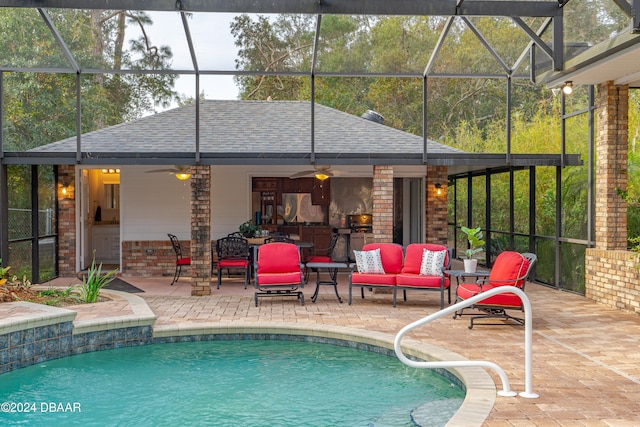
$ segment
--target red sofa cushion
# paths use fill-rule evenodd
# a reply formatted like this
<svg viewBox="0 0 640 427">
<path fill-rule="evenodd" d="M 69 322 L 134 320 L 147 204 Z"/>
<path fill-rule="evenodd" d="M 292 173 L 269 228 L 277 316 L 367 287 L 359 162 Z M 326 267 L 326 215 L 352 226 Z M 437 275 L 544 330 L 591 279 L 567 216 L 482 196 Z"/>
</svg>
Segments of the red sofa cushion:
<svg viewBox="0 0 640 427">
<path fill-rule="evenodd" d="M 396 274 L 388 274 L 366 273 L 360 273 L 354 272 L 351 276 L 351 283 L 354 285 L 360 285 L 389 286 L 394 286 L 396 283 Z"/>
<path fill-rule="evenodd" d="M 405 254 L 404 264 L 401 271 L 402 273 L 411 274 L 419 274 L 420 272 L 422 258 L 424 249 L 432 251 L 447 251 L 445 258 L 444 264 L 448 265 L 448 255 L 447 247 L 435 244 L 428 244 L 412 243 L 407 246 Z"/>
<path fill-rule="evenodd" d="M 396 274 L 401 272 L 403 261 L 403 253 L 401 245 L 393 243 L 371 243 L 363 246 L 362 251 L 370 251 L 379 248 L 382 262 L 385 274 Z"/>
<path fill-rule="evenodd" d="M 499 254 L 491 270 L 488 282 L 490 286 L 514 286 L 522 287 L 525 281 L 521 280 L 516 284 L 516 279 L 524 275 L 529 267 L 529 262 L 521 253 L 510 251 L 506 251 Z"/>
<path fill-rule="evenodd" d="M 401 273 L 396 276 L 396 285 L 405 287 L 426 288 L 435 288 L 439 289 L 441 285 L 442 280 L 442 276 L 422 276 L 417 274 L 411 273 Z M 449 278 L 445 276 L 444 281 L 444 289 L 449 288 L 450 284 Z"/>
</svg>

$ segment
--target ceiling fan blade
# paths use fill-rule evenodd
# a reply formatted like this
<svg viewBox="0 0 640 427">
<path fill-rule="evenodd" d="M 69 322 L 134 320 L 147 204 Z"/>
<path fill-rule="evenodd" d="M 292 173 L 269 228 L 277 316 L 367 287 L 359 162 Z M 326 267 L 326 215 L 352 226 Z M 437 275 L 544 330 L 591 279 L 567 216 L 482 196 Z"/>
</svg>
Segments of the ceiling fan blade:
<svg viewBox="0 0 640 427">
<path fill-rule="evenodd" d="M 314 170 L 306 170 L 308 171 L 304 171 L 296 173 L 288 177 L 291 179 L 302 177 L 313 174 L 317 171 Z"/>
<path fill-rule="evenodd" d="M 153 173 L 168 172 L 172 173 L 181 172 L 180 170 L 173 168 L 169 169 L 157 169 L 144 172 L 147 173 Z"/>
</svg>

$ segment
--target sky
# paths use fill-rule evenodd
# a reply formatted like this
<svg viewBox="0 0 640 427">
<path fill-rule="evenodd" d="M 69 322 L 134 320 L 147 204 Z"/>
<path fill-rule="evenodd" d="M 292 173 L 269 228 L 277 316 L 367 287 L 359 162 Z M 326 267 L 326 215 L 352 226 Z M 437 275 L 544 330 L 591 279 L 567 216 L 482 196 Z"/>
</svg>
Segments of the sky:
<svg viewBox="0 0 640 427">
<path fill-rule="evenodd" d="M 188 20 L 192 39 L 195 47 L 198 64 L 200 69 L 234 70 L 237 51 L 229 26 L 235 14 L 207 13 L 199 13 L 191 16 Z M 151 39 L 155 45 L 166 45 L 171 47 L 173 54 L 173 69 L 193 69 L 191 58 L 183 28 L 182 21 L 178 12 L 152 12 L 150 15 L 154 24 L 146 29 Z M 206 99 L 237 99 L 239 91 L 235 84 L 231 75 L 217 76 L 201 75 L 200 82 L 200 91 L 204 91 Z M 180 75 L 176 81 L 175 90 L 184 95 L 195 98 L 195 78 L 191 75 Z"/>
</svg>

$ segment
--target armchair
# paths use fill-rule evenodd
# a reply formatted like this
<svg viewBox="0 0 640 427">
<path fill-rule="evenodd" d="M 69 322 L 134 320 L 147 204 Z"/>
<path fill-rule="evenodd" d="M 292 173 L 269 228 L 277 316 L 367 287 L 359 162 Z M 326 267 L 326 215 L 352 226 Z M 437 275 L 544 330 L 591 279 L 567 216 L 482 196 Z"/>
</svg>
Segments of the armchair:
<svg viewBox="0 0 640 427">
<path fill-rule="evenodd" d="M 304 288 L 304 276 L 302 272 L 299 249 L 296 245 L 291 243 L 276 242 L 262 245 L 258 249 L 257 258 L 255 268 L 255 305 L 258 306 L 258 298 L 262 296 L 295 296 L 301 301 L 301 305 L 304 305 L 304 297 L 303 292 L 298 289 Z"/>
<path fill-rule="evenodd" d="M 497 257 L 488 278 L 484 278 L 475 283 L 463 283 L 458 286 L 456 301 L 463 301 L 495 287 L 504 286 L 515 286 L 523 290 L 534 265 L 537 260 L 537 255 L 530 253 L 521 253 L 510 251 L 504 251 Z M 522 300 L 516 295 L 511 293 L 493 295 L 481 301 L 468 308 L 475 308 L 485 314 L 471 316 L 469 329 L 473 328 L 474 320 L 480 319 L 495 318 L 514 321 L 517 325 L 524 325 L 524 319 L 509 315 L 506 310 L 523 310 Z M 463 315 L 464 308 L 454 314 L 453 318 Z"/>
</svg>

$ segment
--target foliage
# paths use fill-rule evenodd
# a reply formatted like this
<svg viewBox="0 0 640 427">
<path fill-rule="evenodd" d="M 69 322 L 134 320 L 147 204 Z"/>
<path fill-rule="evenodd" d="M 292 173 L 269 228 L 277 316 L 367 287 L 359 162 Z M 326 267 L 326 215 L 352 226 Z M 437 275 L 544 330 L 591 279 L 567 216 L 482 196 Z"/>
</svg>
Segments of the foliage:
<svg viewBox="0 0 640 427">
<path fill-rule="evenodd" d="M 483 239 L 483 235 L 482 231 L 480 227 L 476 228 L 469 228 L 462 225 L 461 231 L 467 235 L 467 239 L 469 243 L 469 248 L 465 252 L 466 258 L 470 259 L 477 253 L 484 251 L 484 246 L 486 242 Z"/>
<path fill-rule="evenodd" d="M 244 223 L 239 226 L 239 231 L 243 236 L 248 237 L 253 237 L 258 233 L 262 231 L 262 230 L 261 226 L 255 224 L 255 222 L 251 219 L 244 222 Z"/>
<path fill-rule="evenodd" d="M 76 287 L 70 286 L 64 289 L 60 289 L 53 287 L 38 292 L 38 296 L 45 298 L 44 304 L 53 306 L 57 305 L 62 301 L 71 299 L 80 301 L 79 296 L 74 294 Z"/>
<path fill-rule="evenodd" d="M 102 266 L 102 262 L 96 267 L 95 253 L 91 265 L 87 271 L 87 275 L 83 278 L 83 282 L 80 288 L 81 300 L 86 303 L 93 303 L 97 302 L 100 290 L 111 282 L 115 277 L 117 270 L 110 271 L 104 275 L 101 274 Z"/>
<path fill-rule="evenodd" d="M 80 68 L 113 69 L 146 69 L 163 71 L 169 69 L 172 56 L 171 50 L 164 46 L 155 46 L 143 28 L 153 23 L 145 12 L 136 11 L 49 9 L 49 14 Z M 23 151 L 76 135 L 76 73 L 25 73 L 17 72 L 4 75 L 5 150 Z M 156 74 L 93 74 L 81 76 L 79 83 L 81 91 L 82 132 L 87 132 L 139 117 L 145 112 L 152 111 L 152 99 L 158 105 L 166 106 L 176 95 L 172 89 L 176 75 L 162 73 Z M 30 9 L 0 8 L 0 55 L 8 65 L 18 68 L 24 67 L 69 69 L 71 65 L 39 15 Z M 130 41 L 129 50 L 125 49 L 126 35 L 134 27 L 142 29 L 141 37 Z"/>
</svg>

